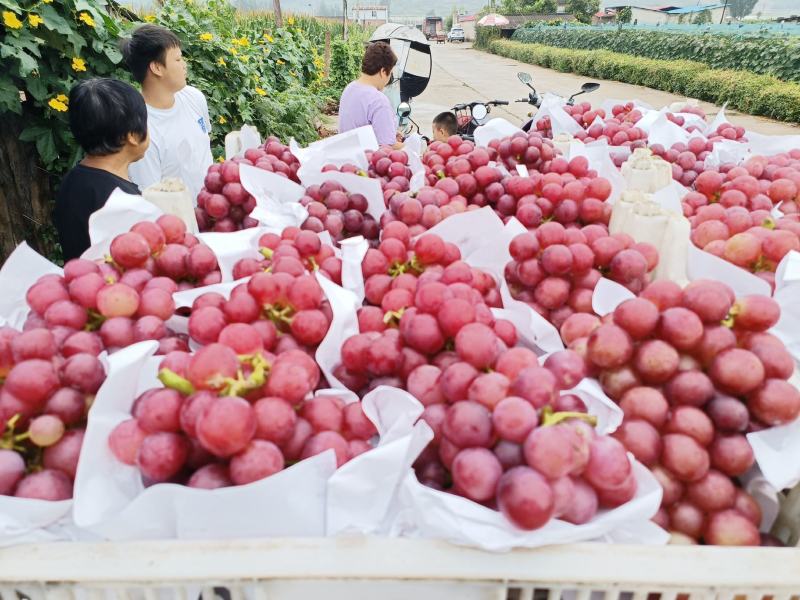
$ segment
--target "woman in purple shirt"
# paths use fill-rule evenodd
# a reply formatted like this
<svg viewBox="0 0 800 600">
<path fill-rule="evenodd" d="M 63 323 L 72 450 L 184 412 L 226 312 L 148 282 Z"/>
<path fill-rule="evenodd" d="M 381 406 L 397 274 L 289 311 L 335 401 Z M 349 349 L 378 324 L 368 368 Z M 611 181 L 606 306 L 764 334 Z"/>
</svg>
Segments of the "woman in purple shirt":
<svg viewBox="0 0 800 600">
<path fill-rule="evenodd" d="M 339 111 L 339 132 L 342 133 L 362 126 L 371 125 L 379 144 L 397 147 L 402 146 L 397 137 L 397 118 L 388 99 L 382 91 L 391 80 L 392 74 L 397 58 L 389 45 L 384 42 L 376 42 L 367 46 L 362 62 L 361 76 L 346 87 L 340 100 Z"/>
</svg>

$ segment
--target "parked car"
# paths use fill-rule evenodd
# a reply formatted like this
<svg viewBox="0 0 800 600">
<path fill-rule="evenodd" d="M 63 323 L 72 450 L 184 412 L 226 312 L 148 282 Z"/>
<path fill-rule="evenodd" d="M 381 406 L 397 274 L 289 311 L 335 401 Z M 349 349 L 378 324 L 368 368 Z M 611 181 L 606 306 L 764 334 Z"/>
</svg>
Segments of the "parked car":
<svg viewBox="0 0 800 600">
<path fill-rule="evenodd" d="M 449 42 L 465 42 L 465 34 L 463 28 L 459 27 L 453 27 L 450 31 L 447 37 Z"/>
</svg>

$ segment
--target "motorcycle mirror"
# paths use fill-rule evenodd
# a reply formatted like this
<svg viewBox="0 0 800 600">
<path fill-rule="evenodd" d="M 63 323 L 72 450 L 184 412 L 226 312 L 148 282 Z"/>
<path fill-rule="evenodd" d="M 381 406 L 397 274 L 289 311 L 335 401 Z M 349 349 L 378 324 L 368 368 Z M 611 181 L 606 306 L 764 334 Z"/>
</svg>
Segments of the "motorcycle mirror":
<svg viewBox="0 0 800 600">
<path fill-rule="evenodd" d="M 472 109 L 472 116 L 476 121 L 480 121 L 484 119 L 488 114 L 487 107 L 483 104 L 475 104 Z"/>
<path fill-rule="evenodd" d="M 396 111 L 398 116 L 402 118 L 406 118 L 410 116 L 411 112 L 411 108 L 409 102 L 401 102 L 398 106 Z"/>
<path fill-rule="evenodd" d="M 581 86 L 581 90 L 585 93 L 587 93 L 592 92 L 596 90 L 600 87 L 600 84 L 592 82 L 587 82 L 589 83 L 585 83 Z"/>
<path fill-rule="evenodd" d="M 532 82 L 532 78 L 530 74 L 525 72 L 518 72 L 517 76 L 520 81 L 524 84 L 528 85 Z"/>
</svg>

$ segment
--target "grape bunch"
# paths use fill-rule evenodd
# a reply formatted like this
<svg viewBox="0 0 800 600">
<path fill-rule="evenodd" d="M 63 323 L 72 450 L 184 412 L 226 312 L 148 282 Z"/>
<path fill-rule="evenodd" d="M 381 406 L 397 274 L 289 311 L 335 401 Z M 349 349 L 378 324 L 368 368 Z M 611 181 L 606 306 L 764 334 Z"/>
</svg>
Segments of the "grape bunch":
<svg viewBox="0 0 800 600">
<path fill-rule="evenodd" d="M 632 150 L 645 147 L 647 142 L 647 133 L 634 125 L 642 116 L 641 110 L 634 108 L 632 103 L 625 105 L 615 105 L 612 109 L 612 116 L 606 119 L 604 109 L 591 110 L 589 103 L 585 102 L 571 107 L 564 107 L 585 130 L 576 133 L 575 138 L 587 143 L 604 139 L 610 146 L 617 146 L 628 147 Z M 602 124 L 594 122 L 597 117 L 601 118 Z"/>
<path fill-rule="evenodd" d="M 559 153 L 551 141 L 538 132 L 517 133 L 510 137 L 503 138 L 499 140 L 492 140 L 489 145 L 489 149 L 495 151 L 497 157 L 509 171 L 514 171 L 517 165 L 525 165 L 529 171 L 537 171 L 541 173 L 549 172 L 549 164 Z"/>
<path fill-rule="evenodd" d="M 402 150 L 395 150 L 389 147 L 383 147 L 373 152 L 367 152 L 368 166 L 368 177 L 379 179 L 385 192 L 392 190 L 402 192 L 409 191 L 412 174 L 407 153 Z"/>
<path fill-rule="evenodd" d="M 239 157 L 222 163 L 216 163 L 209 168 L 204 181 L 204 186 L 198 194 L 195 215 L 200 231 L 231 232 L 257 226 L 258 221 L 249 216 L 256 205 L 256 199 L 245 190 L 240 181 L 239 170 L 239 163 L 250 163 Z"/>
<path fill-rule="evenodd" d="M 130 268 L 120 275 L 118 270 L 109 263 L 97 263 L 83 259 L 73 259 L 65 265 L 63 276 L 45 275 L 30 287 L 25 295 L 30 310 L 24 330 L 46 328 L 52 333 L 56 350 L 75 348 L 96 355 L 105 349 L 111 352 L 145 340 L 159 341 L 159 353 L 164 354 L 172 350 L 188 348 L 188 338 L 167 326 L 167 321 L 175 314 L 175 303 L 171 295 L 179 290 L 179 285 L 168 276 L 155 276 L 145 268 Z M 168 244 L 156 261 L 165 255 L 170 247 L 187 249 L 177 244 Z M 146 241 L 141 248 L 143 254 L 150 253 Z M 112 256 L 121 257 L 112 242 Z M 156 231 L 149 227 L 138 231 Z M 180 255 L 192 257 L 191 251 Z M 173 255 L 172 264 L 178 264 Z M 125 243 L 129 244 L 130 238 L 125 238 Z M 193 255 L 199 259 L 204 255 Z"/>
<path fill-rule="evenodd" d="M 228 345 L 242 356 L 264 351 L 279 354 L 292 349 L 315 349 L 324 338 L 328 331 L 332 318 L 331 307 L 314 275 L 307 273 L 304 269 L 291 272 L 284 270 L 257 273 L 233 289 L 229 299 L 215 292 L 204 293 L 194 301 L 188 323 L 189 336 L 202 346 L 218 342 Z"/>
<path fill-rule="evenodd" d="M 196 287 L 215 284 L 221 282 L 221 274 L 215 254 L 212 250 L 187 231 L 184 222 L 174 215 L 163 215 L 154 222 L 143 221 L 134 225 L 129 232 L 118 235 L 112 240 L 110 248 L 110 269 L 105 270 L 103 274 L 119 281 L 125 278 L 136 283 L 147 282 L 150 278 L 164 277 L 176 282 L 178 291 Z"/>
<path fill-rule="evenodd" d="M 510 243 L 509 248 L 512 259 L 505 267 L 505 277 L 514 298 L 527 304 L 559 328 L 575 313 L 593 313 L 592 302 L 593 290 L 601 277 L 605 276 L 625 286 L 636 294 L 648 284 L 648 275 L 658 264 L 658 252 L 651 244 L 637 243 L 626 233 L 609 234 L 604 226 L 595 224 L 577 228 L 565 228 L 558 222 L 547 222 L 534 231 L 517 235 Z"/>
<path fill-rule="evenodd" d="M 687 187 L 691 187 L 705 170 L 705 160 L 713 149 L 714 142 L 695 137 L 690 139 L 687 143 L 677 142 L 667 149 L 661 144 L 654 144 L 650 146 L 652 153 L 672 164 L 672 171 L 673 179 Z"/>
<path fill-rule="evenodd" d="M 379 224 L 368 211 L 368 199 L 361 194 L 350 194 L 337 181 L 327 181 L 320 185 L 312 185 L 306 188 L 306 194 L 299 202 L 308 209 L 309 216 L 300 228 L 317 233 L 328 231 L 334 241 L 339 242 L 343 239 L 359 235 L 372 242 L 376 242 L 379 235 Z"/>
<path fill-rule="evenodd" d="M 533 352 L 523 348 L 500 350 L 491 363 L 493 370 L 481 374 L 485 360 L 476 361 L 476 353 L 458 342 L 461 335 L 472 337 L 469 324 L 456 337 L 456 358 L 440 373 L 431 365 L 420 366 L 409 375 L 409 387 L 426 406 L 422 417 L 434 430 L 434 439 L 414 464 L 417 476 L 423 484 L 464 497 L 501 512 L 517 528 L 534 531 L 556 518 L 578 525 L 589 522 L 599 509 L 617 507 L 631 500 L 637 492 L 637 483 L 623 445 L 611 437 L 596 435 L 582 400 L 577 395 L 560 393 L 574 386 L 584 375 L 583 360 L 571 350 L 554 353 L 541 366 Z"/>
<path fill-rule="evenodd" d="M 771 217 L 769 212 L 760 210 L 749 212 L 741 206 L 724 207 L 718 203 L 700 207 L 690 219 L 692 225 L 691 240 L 694 245 L 706 251 L 754 273 L 768 282 L 774 288 L 776 267 L 789 251 L 800 251 L 800 215 L 794 214 L 776 220 Z"/>
<path fill-rule="evenodd" d="M 146 485 L 168 482 L 204 489 L 243 485 L 269 477 L 292 463 L 333 449 L 339 466 L 370 448 L 369 441 L 377 431 L 362 411 L 360 401 L 346 406 L 340 397 L 327 396 L 305 399 L 319 383 L 320 373 L 315 361 L 302 351 L 290 350 L 275 356 L 262 350 L 243 357 L 236 348 L 224 343 L 212 343 L 193 354 L 174 352 L 163 359 L 159 376 L 166 387 L 146 391 L 135 400 L 130 418 L 118 424 L 108 438 L 109 447 L 118 461 L 138 468 Z"/>
<path fill-rule="evenodd" d="M 611 205 L 606 202 L 612 191 L 610 182 L 589 168 L 588 159 L 578 156 L 568 161 L 559 155 L 551 160 L 546 173 L 531 172 L 527 178 L 515 175 L 506 178 L 496 185 L 492 184 L 484 191 L 488 202 L 493 206 L 499 217 L 506 221 L 514 215 L 526 228 L 533 229 L 545 222 L 553 220 L 565 226 L 598 223 L 608 225 L 611 213 Z"/>
<path fill-rule="evenodd" d="M 232 272 L 235 281 L 261 272 L 283 272 L 297 274 L 319 270 L 334 283 L 341 284 L 341 260 L 335 256 L 334 249 L 327 244 L 323 244 L 316 233 L 294 227 L 287 227 L 279 235 L 272 233 L 263 234 L 258 242 L 260 258 L 243 258 L 235 263 Z"/>
<path fill-rule="evenodd" d="M 471 267 L 462 260 L 458 247 L 434 234 L 425 234 L 411 242 L 411 230 L 400 222 L 392 222 L 384 228 L 381 242 L 377 248 L 369 248 L 362 262 L 362 273 L 365 283 L 365 300 L 368 305 L 384 308 L 384 312 L 399 311 L 410 305 L 418 286 L 422 281 L 436 279 L 446 284 L 459 283 L 473 291 L 464 293 L 475 294 L 490 307 L 501 307 L 501 301 L 497 284 L 491 275 L 479 269 Z"/>
<path fill-rule="evenodd" d="M 275 173 L 299 183 L 297 173 L 299 162 L 284 144 L 274 137 L 270 137 L 261 147 L 246 150 L 243 156 L 212 165 L 207 172 L 202 190 L 198 194 L 195 214 L 200 231 L 230 232 L 257 226 L 259 221 L 249 216 L 256 205 L 256 201 L 241 184 L 238 165 L 244 164 Z"/>
<path fill-rule="evenodd" d="M 604 319 L 589 315 L 573 315 L 561 326 L 563 341 L 586 358 L 590 373 L 598 378 L 605 392 L 620 404 L 626 417 L 616 436 L 644 464 L 651 467 L 665 489 L 660 522 L 693 539 L 714 543 L 758 544 L 758 520 L 753 512 L 745 512 L 745 520 L 727 512 L 749 504 L 729 481 L 750 469 L 755 458 L 744 433 L 791 422 L 800 414 L 800 393 L 788 380 L 795 368 L 793 359 L 780 340 L 766 331 L 779 320 L 779 306 L 770 298 L 756 295 L 735 298 L 731 289 L 719 281 L 696 280 L 683 289 L 671 282 L 661 281 L 649 285 L 638 298 L 625 301 Z M 692 527 L 685 525 L 691 516 Z"/>
<path fill-rule="evenodd" d="M 72 335 L 60 348 L 52 331 L 45 328 L 35 328 L 22 332 L 7 327 L 0 330 L 0 373 L 3 381 L 0 390 L 0 494 L 32 499 L 56 501 L 71 498 L 89 408 L 95 395 L 105 379 L 105 371 L 97 356 L 100 349 L 87 347 L 84 331 Z"/>
</svg>

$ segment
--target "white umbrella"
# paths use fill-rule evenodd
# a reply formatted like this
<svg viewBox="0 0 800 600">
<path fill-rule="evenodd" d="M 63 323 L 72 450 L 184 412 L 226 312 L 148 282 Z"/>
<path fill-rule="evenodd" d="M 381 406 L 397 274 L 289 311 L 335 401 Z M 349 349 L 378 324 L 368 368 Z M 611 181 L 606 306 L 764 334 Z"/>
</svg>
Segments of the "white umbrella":
<svg viewBox="0 0 800 600">
<path fill-rule="evenodd" d="M 485 26 L 498 26 L 507 25 L 510 23 L 507 18 L 499 14 L 495 13 L 492 13 L 485 16 L 478 21 L 478 25 Z"/>
</svg>

